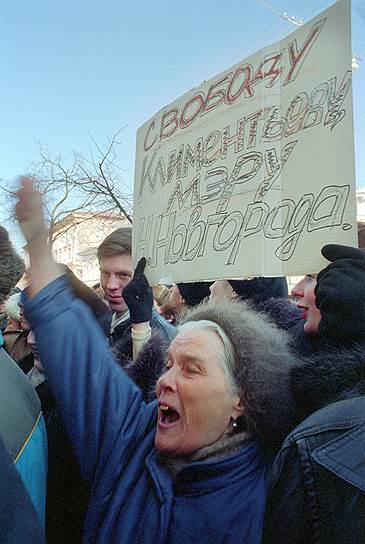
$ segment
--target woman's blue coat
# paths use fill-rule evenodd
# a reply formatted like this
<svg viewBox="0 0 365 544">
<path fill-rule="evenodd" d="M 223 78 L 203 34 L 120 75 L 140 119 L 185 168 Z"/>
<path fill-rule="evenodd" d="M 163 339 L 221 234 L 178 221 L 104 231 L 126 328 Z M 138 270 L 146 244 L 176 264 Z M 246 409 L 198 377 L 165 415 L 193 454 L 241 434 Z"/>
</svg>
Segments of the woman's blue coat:
<svg viewBox="0 0 365 544">
<path fill-rule="evenodd" d="M 38 349 L 66 425 L 83 473 L 92 484 L 92 495 L 85 526 L 84 542 L 129 544 L 170 543 L 260 544 L 267 486 L 266 467 L 256 442 L 243 446 L 240 453 L 218 462 L 196 462 L 186 467 L 174 481 L 158 460 L 158 453 L 154 448 L 154 441 L 157 411 L 156 402 L 146 405 L 139 390 L 114 361 L 105 341 L 105 336 L 84 304 L 74 298 L 68 287 L 67 281 L 63 275 L 47 286 L 26 304 L 25 312 L 35 332 Z"/>
</svg>

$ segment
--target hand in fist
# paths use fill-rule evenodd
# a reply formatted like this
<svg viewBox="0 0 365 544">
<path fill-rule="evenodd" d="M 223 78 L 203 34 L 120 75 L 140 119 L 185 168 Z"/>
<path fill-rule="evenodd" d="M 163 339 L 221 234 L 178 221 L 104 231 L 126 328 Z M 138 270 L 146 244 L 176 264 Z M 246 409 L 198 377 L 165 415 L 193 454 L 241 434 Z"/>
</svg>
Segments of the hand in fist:
<svg viewBox="0 0 365 544">
<path fill-rule="evenodd" d="M 20 187 L 16 194 L 18 199 L 15 209 L 15 213 L 21 227 L 24 236 L 28 243 L 41 239 L 46 241 L 47 235 L 47 231 L 44 222 L 42 210 L 42 202 L 40 194 L 35 188 L 33 179 L 26 177 L 20 177 Z"/>
</svg>

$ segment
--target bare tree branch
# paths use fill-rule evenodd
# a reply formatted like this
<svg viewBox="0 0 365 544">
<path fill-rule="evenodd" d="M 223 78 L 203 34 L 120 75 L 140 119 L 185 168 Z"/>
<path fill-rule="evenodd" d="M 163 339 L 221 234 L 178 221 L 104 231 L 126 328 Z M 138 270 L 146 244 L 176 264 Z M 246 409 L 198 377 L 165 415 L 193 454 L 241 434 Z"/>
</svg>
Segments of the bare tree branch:
<svg viewBox="0 0 365 544">
<path fill-rule="evenodd" d="M 100 145 L 93 136 L 89 133 L 89 156 L 84 156 L 76 151 L 72 152 L 68 162 L 60 155 L 52 156 L 46 145 L 39 144 L 39 152 L 40 160 L 33 168 L 32 176 L 38 181 L 38 189 L 43 196 L 45 218 L 49 226 L 49 241 L 53 242 L 63 233 L 68 229 L 67 225 L 61 223 L 71 214 L 82 212 L 86 214 L 77 219 L 77 225 L 94 217 L 114 213 L 132 224 L 132 195 L 129 187 L 124 184 L 121 178 L 121 169 L 117 164 L 117 148 L 120 144 L 118 138 L 124 127 L 110 137 L 106 136 L 106 145 Z M 0 201 L 4 209 L 8 210 L 8 222 L 14 221 L 14 215 L 12 209 L 15 189 L 2 184 L 2 193 Z"/>
</svg>

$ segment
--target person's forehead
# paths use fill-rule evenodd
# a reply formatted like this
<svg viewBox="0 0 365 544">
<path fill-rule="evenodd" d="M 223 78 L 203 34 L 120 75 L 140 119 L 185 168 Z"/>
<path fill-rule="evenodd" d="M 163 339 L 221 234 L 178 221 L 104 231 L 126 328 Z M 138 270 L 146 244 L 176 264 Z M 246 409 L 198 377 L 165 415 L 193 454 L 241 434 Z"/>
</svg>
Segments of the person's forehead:
<svg viewBox="0 0 365 544">
<path fill-rule="evenodd" d="M 130 254 L 125 253 L 123 254 L 119 254 L 102 258 L 99 264 L 101 271 L 114 272 L 114 273 L 133 270 L 132 258 Z"/>
<path fill-rule="evenodd" d="M 214 355 L 222 349 L 222 344 L 217 334 L 213 331 L 206 329 L 194 329 L 192 330 L 179 332 L 175 337 L 171 343 L 169 351 L 171 353 L 181 352 L 186 358 L 193 358 L 200 357 L 205 358 Z"/>
</svg>

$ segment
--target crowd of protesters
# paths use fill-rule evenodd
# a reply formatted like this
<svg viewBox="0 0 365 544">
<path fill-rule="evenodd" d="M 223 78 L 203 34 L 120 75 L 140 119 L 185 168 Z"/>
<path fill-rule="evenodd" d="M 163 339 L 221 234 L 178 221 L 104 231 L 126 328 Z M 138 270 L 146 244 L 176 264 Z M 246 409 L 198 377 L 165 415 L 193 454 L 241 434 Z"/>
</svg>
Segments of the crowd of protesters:
<svg viewBox="0 0 365 544">
<path fill-rule="evenodd" d="M 0 292 L 1 316 L 0 357 L 0 459 L 2 475 L 0 518 L 0 543 L 72 543 L 267 544 L 361 544 L 365 540 L 365 252 L 360 248 L 330 244 L 321 249 L 329 264 L 319 273 L 303 278 L 289 295 L 285 278 L 221 279 L 214 282 L 181 283 L 151 288 L 144 274 L 146 261 L 143 257 L 133 268 L 131 229 L 121 227 L 106 237 L 97 250 L 101 281 L 89 289 L 68 268 L 54 261 L 42 215 L 42 202 L 30 179 L 22 178 L 15 211 L 26 241 L 30 264 L 23 291 L 16 287 L 26 268 L 12 246 L 7 232 L 0 226 Z"/>
</svg>

